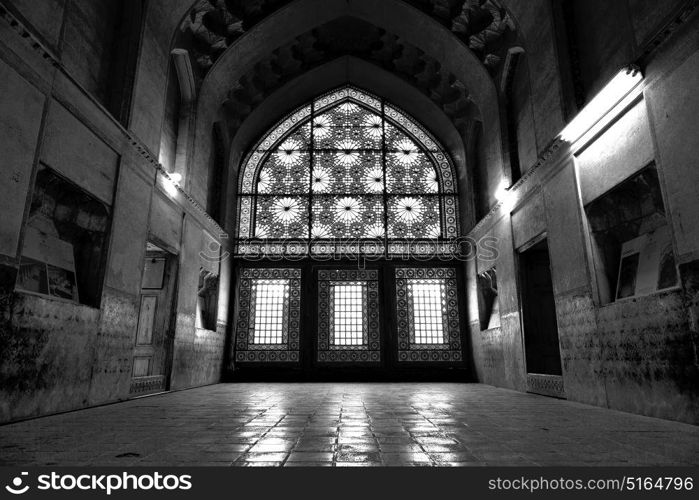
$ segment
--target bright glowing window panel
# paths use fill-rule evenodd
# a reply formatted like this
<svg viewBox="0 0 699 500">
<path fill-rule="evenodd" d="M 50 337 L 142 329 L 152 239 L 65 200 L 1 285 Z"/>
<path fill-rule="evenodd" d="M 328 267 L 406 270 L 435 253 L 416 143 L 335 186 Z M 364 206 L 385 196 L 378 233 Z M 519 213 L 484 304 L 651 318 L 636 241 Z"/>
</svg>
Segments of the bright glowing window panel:
<svg viewBox="0 0 699 500">
<path fill-rule="evenodd" d="M 412 317 L 414 332 L 415 344 L 445 344 L 444 331 L 444 316 L 446 312 L 444 279 L 413 279 L 408 281 L 408 292 L 411 303 Z"/>
<path fill-rule="evenodd" d="M 253 282 L 252 290 L 254 301 L 254 327 L 253 344 L 283 344 L 283 331 L 286 319 L 286 312 L 288 308 L 289 288 L 289 280 L 258 279 Z"/>
<path fill-rule="evenodd" d="M 424 196 L 389 196 L 387 201 L 388 215 L 389 238 L 399 238 L 403 237 L 414 238 L 437 238 L 441 235 L 440 216 L 440 201 L 438 197 L 426 195 Z"/>
<path fill-rule="evenodd" d="M 310 105 L 300 109 L 269 132 L 246 158 L 240 182 L 240 218 L 239 237 L 272 240 L 292 238 L 312 241 L 346 239 L 382 240 L 387 249 L 387 240 L 452 238 L 458 235 L 458 211 L 455 206 L 455 180 L 453 167 L 446 153 L 421 127 L 388 103 L 351 87 L 346 87 L 316 98 Z"/>
<path fill-rule="evenodd" d="M 278 238 L 306 238 L 308 234 L 308 202 L 307 197 L 285 196 L 267 196 L 258 198 L 255 229 L 257 237 L 264 238 L 273 235 Z"/>
<path fill-rule="evenodd" d="M 331 285 L 333 305 L 332 345 L 339 346 L 363 345 L 367 326 L 366 321 L 366 282 L 342 282 Z"/>
<path fill-rule="evenodd" d="M 312 239 L 337 238 L 349 237 L 356 238 L 382 238 L 384 234 L 383 200 L 381 196 L 334 196 L 318 195 L 313 200 L 313 207 L 311 235 Z"/>
</svg>

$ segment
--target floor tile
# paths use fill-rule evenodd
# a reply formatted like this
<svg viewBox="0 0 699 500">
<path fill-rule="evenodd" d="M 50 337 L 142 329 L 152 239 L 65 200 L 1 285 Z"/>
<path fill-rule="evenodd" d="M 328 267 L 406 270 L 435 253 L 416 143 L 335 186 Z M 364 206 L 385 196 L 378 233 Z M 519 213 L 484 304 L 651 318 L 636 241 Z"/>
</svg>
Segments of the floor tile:
<svg viewBox="0 0 699 500">
<path fill-rule="evenodd" d="M 251 462 L 256 461 L 270 462 L 273 461 L 283 461 L 289 454 L 285 452 L 277 452 L 275 453 L 271 452 L 269 453 L 247 453 L 241 456 L 238 460 L 239 461 Z"/>
<path fill-rule="evenodd" d="M 288 461 L 284 463 L 284 467 L 330 467 L 334 466 L 334 462 L 310 462 L 292 461 Z"/>
<path fill-rule="evenodd" d="M 292 452 L 289 456 L 287 460 L 290 461 L 315 462 L 332 461 L 334 453 L 332 452 Z"/>
<path fill-rule="evenodd" d="M 388 465 L 404 463 L 423 462 L 432 462 L 431 457 L 427 453 L 415 452 L 410 453 L 382 453 L 381 455 L 382 461 Z"/>
<path fill-rule="evenodd" d="M 335 455 L 335 462 L 359 462 L 363 463 L 376 462 L 381 462 L 381 457 L 379 452 L 369 452 L 361 453 L 363 452 L 343 451 L 338 451 Z"/>
<path fill-rule="evenodd" d="M 236 383 L 208 386 L 0 426 L 0 465 L 100 465 L 203 466 L 207 464 L 242 466 L 429 466 L 616 465 L 699 465 L 699 427 L 598 408 L 577 403 L 474 384 L 440 383 Z"/>
</svg>

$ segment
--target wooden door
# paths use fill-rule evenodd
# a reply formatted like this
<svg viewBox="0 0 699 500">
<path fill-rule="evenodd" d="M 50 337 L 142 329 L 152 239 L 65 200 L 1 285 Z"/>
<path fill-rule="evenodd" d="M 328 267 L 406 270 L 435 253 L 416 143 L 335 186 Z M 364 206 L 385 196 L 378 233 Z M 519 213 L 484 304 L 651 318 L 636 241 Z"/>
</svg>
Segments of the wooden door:
<svg viewBox="0 0 699 500">
<path fill-rule="evenodd" d="M 176 256 L 165 251 L 152 249 L 147 252 L 143 274 L 137 331 L 134 348 L 132 371 L 132 381 L 130 391 L 131 395 L 140 395 L 167 390 L 172 350 L 173 328 L 172 316 L 177 264 Z"/>
</svg>

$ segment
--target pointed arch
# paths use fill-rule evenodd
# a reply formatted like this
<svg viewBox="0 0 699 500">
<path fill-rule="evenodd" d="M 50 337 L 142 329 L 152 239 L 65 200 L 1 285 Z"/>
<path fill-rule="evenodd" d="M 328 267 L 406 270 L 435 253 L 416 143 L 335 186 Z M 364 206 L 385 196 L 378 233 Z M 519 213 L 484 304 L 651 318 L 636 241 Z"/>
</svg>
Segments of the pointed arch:
<svg viewBox="0 0 699 500">
<path fill-rule="evenodd" d="M 377 244 L 389 253 L 402 250 L 404 241 L 418 238 L 439 241 L 453 240 L 459 234 L 457 184 L 453 161 L 435 138 L 398 107 L 353 86 L 345 86 L 317 98 L 288 115 L 259 140 L 245 158 L 238 180 L 238 240 L 261 242 L 293 239 L 308 242 L 307 248 L 318 250 L 335 248 L 330 242 L 350 240 Z M 361 252 L 361 243 L 356 248 Z"/>
<path fill-rule="evenodd" d="M 210 139 L 211 121 L 224 101 L 230 88 L 229 84 L 260 60 L 260 36 L 269 42 L 266 47 L 282 47 L 292 39 L 333 20 L 348 17 L 360 19 L 403 39 L 442 60 L 443 67 L 464 83 L 482 121 L 484 133 L 489 137 L 483 157 L 493 164 L 495 169 L 502 169 L 502 151 L 499 109 L 496 86 L 485 67 L 463 42 L 456 38 L 450 30 L 414 7 L 400 0 L 386 0 L 379 2 L 368 0 L 296 0 L 266 17 L 238 39 L 220 56 L 208 72 L 201 86 L 197 109 L 196 134 L 193 165 L 204 165 L 210 157 Z M 202 182 L 195 182 L 192 186 L 192 195 L 197 199 L 205 199 L 206 194 Z"/>
</svg>

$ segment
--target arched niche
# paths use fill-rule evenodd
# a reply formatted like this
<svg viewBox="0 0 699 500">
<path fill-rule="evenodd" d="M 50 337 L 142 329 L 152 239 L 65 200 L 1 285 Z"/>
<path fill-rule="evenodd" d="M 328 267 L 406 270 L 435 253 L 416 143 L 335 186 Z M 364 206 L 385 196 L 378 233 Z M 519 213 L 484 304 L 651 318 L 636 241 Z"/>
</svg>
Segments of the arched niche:
<svg viewBox="0 0 699 500">
<path fill-rule="evenodd" d="M 497 90 L 489 74 L 472 52 L 446 28 L 415 8 L 399 0 L 387 0 L 380 2 L 365 0 L 297 0 L 266 18 L 238 39 L 218 60 L 207 75 L 202 85 L 198 104 L 194 159 L 194 165 L 204 165 L 210 157 L 212 119 L 225 99 L 231 81 L 241 77 L 245 71 L 260 59 L 262 50 L 267 52 L 281 46 L 295 37 L 334 19 L 347 16 L 362 19 L 405 39 L 441 61 L 445 67 L 465 83 L 483 118 L 483 135 L 489 138 L 484 156 L 494 168 L 502 168 L 502 149 Z M 200 177 L 192 182 L 192 193 L 196 199 L 205 199 L 206 169 L 202 169 L 192 175 Z"/>
<path fill-rule="evenodd" d="M 391 101 L 404 110 L 425 126 L 440 142 L 452 158 L 456 171 L 461 211 L 462 231 L 466 231 L 473 223 L 471 175 L 466 160 L 464 140 L 444 112 L 421 92 L 394 74 L 373 64 L 352 56 L 344 56 L 315 68 L 288 82 L 268 96 L 246 119 L 237 130 L 232 131 L 228 169 L 230 173 L 227 187 L 226 230 L 232 232 L 236 193 L 235 178 L 245 154 L 258 138 L 282 116 L 317 96 L 341 85 L 349 83 L 381 96 L 390 96 Z"/>
</svg>

